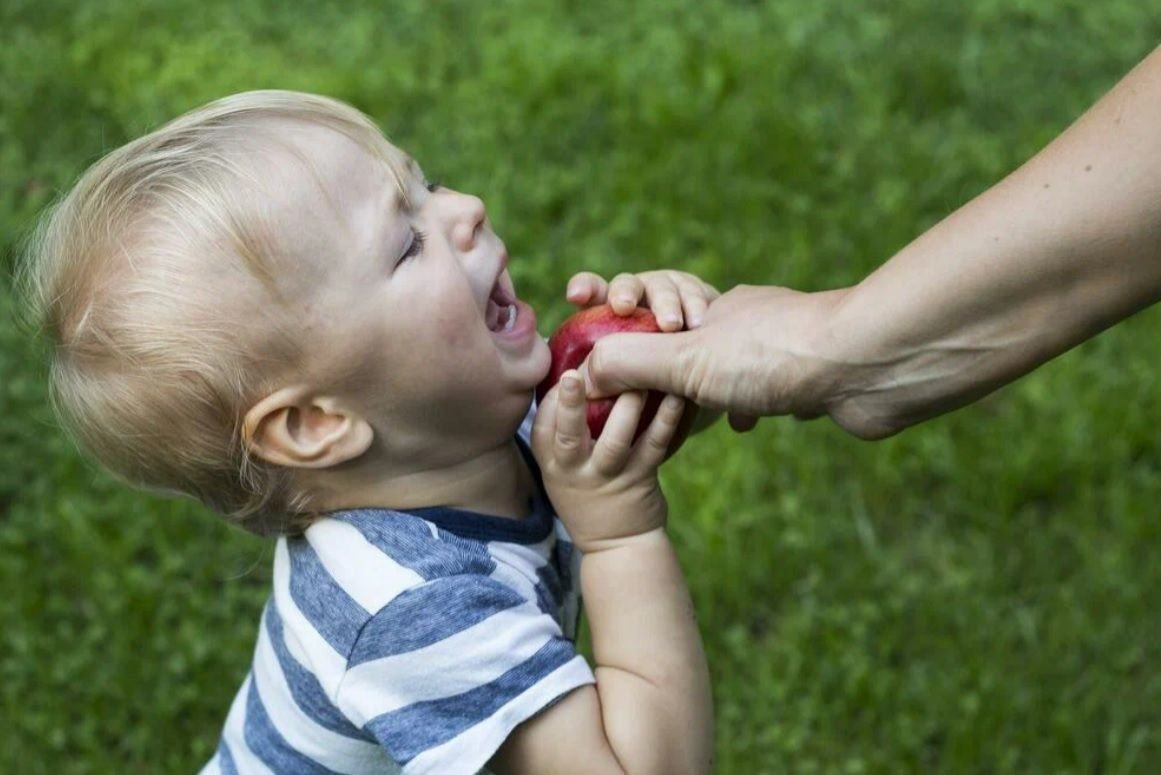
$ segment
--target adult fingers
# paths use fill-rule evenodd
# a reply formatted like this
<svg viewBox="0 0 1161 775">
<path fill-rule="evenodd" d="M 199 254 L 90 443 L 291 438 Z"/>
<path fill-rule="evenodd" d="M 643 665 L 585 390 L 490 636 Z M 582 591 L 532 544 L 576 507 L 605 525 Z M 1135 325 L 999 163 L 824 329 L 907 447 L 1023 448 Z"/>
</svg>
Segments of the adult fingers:
<svg viewBox="0 0 1161 775">
<path fill-rule="evenodd" d="M 587 394 L 591 398 L 615 395 L 629 390 L 653 389 L 695 398 L 687 394 L 689 370 L 685 354 L 697 352 L 697 332 L 678 332 L 663 335 L 634 333 L 612 334 L 597 341 L 586 360 L 581 364 L 580 372 L 585 381 Z"/>
<path fill-rule="evenodd" d="M 728 422 L 731 428 L 736 432 L 742 433 L 751 431 L 758 423 L 760 417 L 741 413 L 728 413 Z"/>
</svg>

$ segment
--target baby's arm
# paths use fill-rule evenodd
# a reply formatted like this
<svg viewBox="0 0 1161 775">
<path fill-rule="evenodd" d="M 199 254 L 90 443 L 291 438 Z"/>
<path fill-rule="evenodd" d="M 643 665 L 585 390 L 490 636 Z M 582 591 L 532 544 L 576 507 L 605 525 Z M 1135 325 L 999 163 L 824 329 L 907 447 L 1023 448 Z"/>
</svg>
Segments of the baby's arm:
<svg viewBox="0 0 1161 775">
<path fill-rule="evenodd" d="M 620 397 L 597 443 L 588 438 L 582 382 L 576 372 L 568 372 L 542 404 L 532 435 L 549 494 L 581 554 L 581 586 L 591 630 L 597 684 L 569 692 L 562 700 L 515 729 L 491 764 L 504 773 L 708 773 L 712 768 L 712 707 L 708 671 L 688 590 L 665 528 L 667 505 L 655 475 L 680 418 L 683 401 L 667 396 L 649 429 L 634 446 L 631 442 L 643 402 L 642 394 L 632 393 Z"/>
</svg>

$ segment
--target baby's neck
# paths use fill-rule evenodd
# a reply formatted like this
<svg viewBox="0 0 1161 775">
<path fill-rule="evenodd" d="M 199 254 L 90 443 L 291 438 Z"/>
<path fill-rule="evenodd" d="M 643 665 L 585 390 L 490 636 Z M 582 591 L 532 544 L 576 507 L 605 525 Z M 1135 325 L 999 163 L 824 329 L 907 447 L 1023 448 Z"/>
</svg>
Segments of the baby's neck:
<svg viewBox="0 0 1161 775">
<path fill-rule="evenodd" d="M 431 505 L 440 505 L 497 516 L 521 519 L 529 514 L 531 500 L 535 484 L 530 471 L 515 443 L 509 443 L 486 455 L 473 458 L 454 468 L 431 472 L 430 482 L 416 481 L 410 484 L 417 489 L 425 486 L 429 488 Z"/>
<path fill-rule="evenodd" d="M 368 481 L 354 471 L 342 481 L 329 481 L 324 488 L 334 494 L 326 499 L 325 510 L 377 507 L 399 509 L 409 509 L 438 506 L 455 508 L 519 520 L 529 514 L 535 481 L 515 442 L 509 442 L 453 465 L 434 469 L 410 471 L 385 476 L 381 474 Z"/>
</svg>

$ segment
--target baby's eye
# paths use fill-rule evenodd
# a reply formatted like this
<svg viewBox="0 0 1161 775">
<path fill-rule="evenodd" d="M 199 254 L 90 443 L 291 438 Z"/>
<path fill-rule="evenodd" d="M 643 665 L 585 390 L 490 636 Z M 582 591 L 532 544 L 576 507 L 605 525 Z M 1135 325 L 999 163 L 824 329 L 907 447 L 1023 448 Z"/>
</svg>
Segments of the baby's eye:
<svg viewBox="0 0 1161 775">
<path fill-rule="evenodd" d="M 431 182 L 425 182 L 425 187 L 427 191 L 433 193 L 439 189 L 442 188 L 442 184 L 438 181 L 433 181 Z"/>
<path fill-rule="evenodd" d="M 422 252 L 426 236 L 420 231 L 412 229 L 412 239 L 407 248 L 401 257 L 400 263 L 412 257 L 417 256 Z"/>
</svg>

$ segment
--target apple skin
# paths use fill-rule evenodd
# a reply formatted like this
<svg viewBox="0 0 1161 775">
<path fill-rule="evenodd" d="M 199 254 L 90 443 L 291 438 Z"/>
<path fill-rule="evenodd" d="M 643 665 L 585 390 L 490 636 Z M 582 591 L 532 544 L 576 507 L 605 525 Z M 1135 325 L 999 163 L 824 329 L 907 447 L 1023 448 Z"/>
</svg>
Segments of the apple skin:
<svg viewBox="0 0 1161 775">
<path fill-rule="evenodd" d="M 579 367 L 588 355 L 597 340 L 607 335 L 617 333 L 662 333 L 650 310 L 638 307 L 629 315 L 617 315 L 609 305 L 598 305 L 581 310 L 566 319 L 548 341 L 552 359 L 549 372 L 537 388 L 536 395 L 539 403 L 565 372 Z M 592 439 L 599 438 L 616 400 L 616 396 L 587 401 L 586 418 Z M 659 391 L 648 391 L 634 440 L 636 441 L 652 421 L 664 396 Z M 695 405 L 687 401 L 681 421 L 669 448 L 670 455 L 678 449 L 688 434 L 697 413 Z"/>
</svg>

